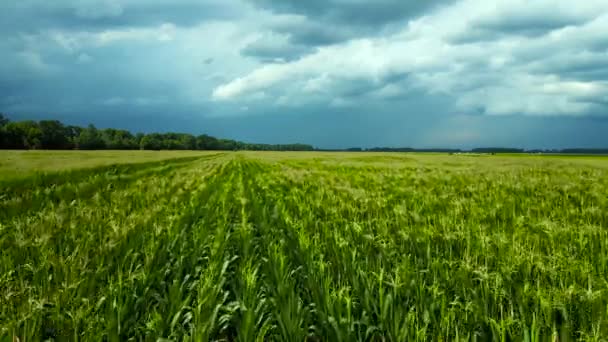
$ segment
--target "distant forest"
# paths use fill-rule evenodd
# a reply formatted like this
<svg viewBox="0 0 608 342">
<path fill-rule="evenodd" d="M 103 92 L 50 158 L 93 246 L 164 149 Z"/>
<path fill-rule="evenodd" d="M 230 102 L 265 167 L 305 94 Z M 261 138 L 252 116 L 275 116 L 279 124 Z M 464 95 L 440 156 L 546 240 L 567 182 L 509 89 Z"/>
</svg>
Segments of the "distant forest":
<svg viewBox="0 0 608 342">
<path fill-rule="evenodd" d="M 427 149 L 421 149 L 405 147 L 399 148 L 386 147 L 334 149 L 317 149 L 307 144 L 265 144 L 247 143 L 229 139 L 222 139 L 204 134 L 196 136 L 183 133 L 140 133 L 134 134 L 126 130 L 114 129 L 98 129 L 93 125 L 82 127 L 64 124 L 57 120 L 25 121 L 11 121 L 5 116 L 0 113 L 0 149 L 38 149 L 61 150 L 71 149 L 90 150 L 101 150 L 105 149 L 116 150 L 241 150 L 268 151 L 335 151 L 358 152 L 430 152 L 453 153 L 478 153 L 482 154 L 499 153 L 540 153 L 563 154 L 608 154 L 608 148 L 599 149 L 579 148 L 540 150 L 541 149 L 529 150 L 514 148 L 493 147 L 468 150 L 443 148 Z"/>
<path fill-rule="evenodd" d="M 247 150 L 286 151 L 310 151 L 314 150 L 313 146 L 302 144 L 255 144 L 226 139 L 219 139 L 205 134 L 197 136 L 183 133 L 155 133 L 145 134 L 141 133 L 133 134 L 127 130 L 113 129 L 97 129 L 93 124 L 85 127 L 66 125 L 57 120 L 25 121 L 11 121 L 0 113 L 0 149 L 38 149 L 61 150 L 69 149 L 90 150 L 101 150 L 106 149 L 117 150 Z"/>
</svg>

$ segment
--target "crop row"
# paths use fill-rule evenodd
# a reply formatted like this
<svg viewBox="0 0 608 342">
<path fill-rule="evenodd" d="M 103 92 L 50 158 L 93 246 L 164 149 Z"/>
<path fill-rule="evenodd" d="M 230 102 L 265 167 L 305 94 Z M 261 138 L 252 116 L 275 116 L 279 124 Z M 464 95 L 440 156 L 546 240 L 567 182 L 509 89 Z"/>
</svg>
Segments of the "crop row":
<svg viewBox="0 0 608 342">
<path fill-rule="evenodd" d="M 23 341 L 50 338 L 77 340 L 232 340 L 250 341 L 275 340 L 491 340 L 600 339 L 608 334 L 608 207 L 606 170 L 589 166 L 550 167 L 533 164 L 515 165 L 459 161 L 453 166 L 404 160 L 307 158 L 225 153 L 176 163 L 140 165 L 123 172 L 93 172 L 6 193 L 0 204 L 6 209 L 0 219 L 0 336 L 17 336 Z"/>
</svg>

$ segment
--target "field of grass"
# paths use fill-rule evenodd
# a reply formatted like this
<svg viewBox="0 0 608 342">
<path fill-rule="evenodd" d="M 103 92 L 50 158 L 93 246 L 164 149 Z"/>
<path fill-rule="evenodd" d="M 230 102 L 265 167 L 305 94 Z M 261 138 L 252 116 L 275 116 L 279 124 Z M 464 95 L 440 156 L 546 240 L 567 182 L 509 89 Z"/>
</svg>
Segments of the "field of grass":
<svg viewBox="0 0 608 342">
<path fill-rule="evenodd" d="M 28 150 L 0 150 L 0 179 L 20 177 L 42 172 L 55 172 L 76 169 L 98 167 L 119 164 L 131 163 L 152 162 L 162 160 L 201 156 L 211 152 L 193 151 L 75 151 L 50 151 Z"/>
<path fill-rule="evenodd" d="M 0 340 L 38 341 L 43 339 L 123 341 L 127 340 L 322 341 L 447 341 L 460 340 L 531 341 L 606 340 L 608 333 L 608 159 L 400 154 L 336 153 L 266 153 L 228 152 L 200 154 L 184 158 L 29 176 L 0 184 Z"/>
</svg>

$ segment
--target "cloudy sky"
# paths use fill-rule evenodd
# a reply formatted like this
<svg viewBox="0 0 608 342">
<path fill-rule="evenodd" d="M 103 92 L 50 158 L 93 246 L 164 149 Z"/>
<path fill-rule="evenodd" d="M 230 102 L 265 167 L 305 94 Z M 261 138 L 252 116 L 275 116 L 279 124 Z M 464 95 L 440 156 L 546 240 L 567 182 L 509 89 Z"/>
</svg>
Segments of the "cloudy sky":
<svg viewBox="0 0 608 342">
<path fill-rule="evenodd" d="M 523 0 L 129 0 L 1 0 L 0 11 L 0 110 L 15 120 L 53 118 L 72 124 L 93 123 L 100 127 L 126 128 L 135 131 L 176 131 L 208 134 L 247 141 L 274 143 L 305 142 L 321 147 L 376 146 L 452 147 L 508 146 L 532 148 L 608 147 L 608 0 Z"/>
</svg>

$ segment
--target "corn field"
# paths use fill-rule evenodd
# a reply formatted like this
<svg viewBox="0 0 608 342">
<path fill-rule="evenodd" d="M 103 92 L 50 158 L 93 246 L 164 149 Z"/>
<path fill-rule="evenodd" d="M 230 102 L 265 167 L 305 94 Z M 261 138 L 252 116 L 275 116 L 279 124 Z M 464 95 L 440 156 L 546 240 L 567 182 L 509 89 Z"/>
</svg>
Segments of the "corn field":
<svg viewBox="0 0 608 342">
<path fill-rule="evenodd" d="M 133 341 L 175 340 L 180 341 L 563 341 L 574 340 L 605 341 L 608 337 L 608 159 L 533 157 L 342 153 L 262 153 L 230 152 L 188 158 L 33 175 L 0 183 L 0 341 L 74 340 Z"/>
</svg>

